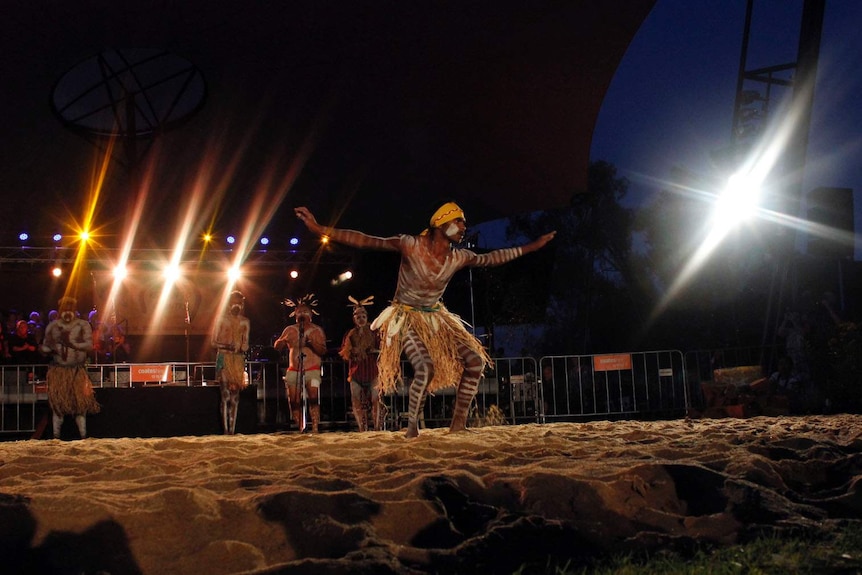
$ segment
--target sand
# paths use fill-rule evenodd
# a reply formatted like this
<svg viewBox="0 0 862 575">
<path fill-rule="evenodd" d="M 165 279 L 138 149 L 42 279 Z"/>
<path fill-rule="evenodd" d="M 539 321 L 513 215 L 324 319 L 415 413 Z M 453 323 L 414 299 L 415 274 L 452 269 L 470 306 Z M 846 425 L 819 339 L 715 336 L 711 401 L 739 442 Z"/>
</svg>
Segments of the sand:
<svg viewBox="0 0 862 575">
<path fill-rule="evenodd" d="M 450 435 L 443 429 L 423 430 L 419 438 L 407 441 L 401 432 L 325 433 L 320 435 L 270 434 L 142 439 L 33 440 L 0 442 L 0 564 L 4 572 L 185 574 L 282 573 L 512 573 L 522 565 L 575 558 L 573 564 L 598 554 L 633 549 L 690 549 L 697 545 L 731 545 L 765 533 L 828 533 L 862 517 L 862 415 L 830 416 L 571 423 L 485 427 Z"/>
</svg>

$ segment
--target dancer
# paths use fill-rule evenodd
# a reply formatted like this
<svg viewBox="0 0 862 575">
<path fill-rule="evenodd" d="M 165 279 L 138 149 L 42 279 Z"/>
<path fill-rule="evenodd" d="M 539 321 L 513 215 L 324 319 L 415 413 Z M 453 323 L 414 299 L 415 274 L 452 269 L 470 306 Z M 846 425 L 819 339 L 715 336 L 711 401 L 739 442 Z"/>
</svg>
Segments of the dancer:
<svg viewBox="0 0 862 575">
<path fill-rule="evenodd" d="M 64 297 L 59 300 L 59 317 L 48 324 L 41 349 L 47 355 L 51 355 L 52 361 L 46 375 L 48 401 L 53 417 L 53 438 L 60 439 L 63 420 L 66 415 L 74 416 L 81 439 L 87 438 L 86 415 L 98 413 L 101 408 L 95 398 L 92 383 L 85 368 L 88 353 L 93 350 L 93 339 L 90 324 L 76 315 L 77 300 L 71 297 Z"/>
<path fill-rule="evenodd" d="M 245 369 L 246 353 L 249 347 L 250 320 L 243 315 L 245 298 L 240 291 L 236 290 L 230 293 L 226 312 L 220 316 L 215 326 L 212 337 L 212 346 L 217 349 L 216 368 L 216 378 L 219 382 L 221 394 L 221 415 L 224 434 L 233 435 L 235 431 L 240 391 L 248 386 Z"/>
<path fill-rule="evenodd" d="M 297 324 L 287 326 L 274 344 L 276 351 L 287 347 L 289 351 L 288 369 L 284 377 L 291 415 L 303 433 L 308 431 L 305 419 L 306 412 L 304 399 L 307 402 L 312 424 L 311 431 L 318 434 L 320 417 L 319 390 L 321 383 L 321 365 L 322 357 L 326 352 L 326 339 L 323 329 L 313 323 L 313 315 L 320 315 L 313 309 L 318 303 L 313 294 L 309 294 L 296 301 L 288 299 L 284 300 L 285 305 L 295 308 L 289 317 L 295 317 Z"/>
<path fill-rule="evenodd" d="M 379 384 L 377 362 L 379 351 L 379 335 L 369 327 L 366 306 L 373 304 L 373 295 L 360 301 L 349 295 L 353 310 L 354 327 L 345 334 L 339 354 L 348 364 L 348 379 L 350 386 L 353 412 L 360 431 L 368 431 L 369 427 L 377 431 L 381 429 Z M 369 426 L 369 415 L 371 423 Z"/>
<path fill-rule="evenodd" d="M 371 236 L 358 231 L 333 228 L 321 225 L 306 207 L 295 208 L 296 216 L 314 233 L 326 236 L 333 241 L 354 247 L 400 252 L 401 260 L 395 294 L 391 304 L 373 322 L 371 328 L 380 330 L 382 346 L 378 363 L 380 383 L 384 392 L 393 391 L 400 376 L 400 356 L 403 351 L 414 368 L 414 378 L 410 388 L 407 438 L 418 436 L 418 421 L 428 392 L 456 384 L 456 401 L 450 432 L 465 431 L 469 406 L 478 390 L 478 382 L 485 368 L 491 361 L 481 343 L 465 329 L 463 321 L 444 307 L 441 298 L 453 274 L 464 267 L 497 266 L 542 248 L 553 238 L 556 232 L 550 232 L 523 246 L 496 250 L 483 254 L 464 249 L 452 249 L 465 238 L 466 222 L 463 210 L 456 203 L 448 202 L 439 207 L 430 218 L 430 227 L 419 235 L 404 234 L 388 237 Z"/>
</svg>

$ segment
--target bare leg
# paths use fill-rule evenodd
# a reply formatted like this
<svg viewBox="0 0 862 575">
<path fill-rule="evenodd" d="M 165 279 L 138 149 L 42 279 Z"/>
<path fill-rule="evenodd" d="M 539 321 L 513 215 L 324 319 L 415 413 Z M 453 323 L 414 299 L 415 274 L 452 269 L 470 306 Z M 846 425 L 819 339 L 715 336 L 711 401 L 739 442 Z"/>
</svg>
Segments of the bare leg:
<svg viewBox="0 0 862 575">
<path fill-rule="evenodd" d="M 76 424 L 78 428 L 81 439 L 85 439 L 87 436 L 86 415 L 76 415 L 75 418 Z"/>
<path fill-rule="evenodd" d="M 303 431 L 302 410 L 302 406 L 300 394 L 298 390 L 298 385 L 287 385 L 287 392 L 289 407 L 293 421 L 295 422 L 299 431 Z"/>
<path fill-rule="evenodd" d="M 61 439 L 61 430 L 64 417 L 63 415 L 59 415 L 55 413 L 52 413 L 53 435 L 55 439 Z"/>
<path fill-rule="evenodd" d="M 223 434 L 230 434 L 229 408 L 230 400 L 230 390 L 225 382 L 220 381 L 221 409 L 221 415 Z"/>
<path fill-rule="evenodd" d="M 238 412 L 239 394 L 239 390 L 229 392 L 228 414 L 229 432 L 230 435 L 235 434 L 236 421 Z"/>
<path fill-rule="evenodd" d="M 316 434 L 319 433 L 320 412 L 319 395 L 319 388 L 307 384 L 308 392 L 308 400 L 312 426 L 312 433 Z"/>
<path fill-rule="evenodd" d="M 414 378 L 409 391 L 408 427 L 406 434 L 407 439 L 419 436 L 418 422 L 420 414 L 424 406 L 427 386 L 433 377 L 434 367 L 426 347 L 422 341 L 411 332 L 404 335 L 404 351 L 414 370 Z"/>
<path fill-rule="evenodd" d="M 352 408 L 359 432 L 367 431 L 367 421 L 366 414 L 362 399 L 362 386 L 357 382 L 350 382 Z"/>
<path fill-rule="evenodd" d="M 378 431 L 381 429 L 380 412 L 380 403 L 379 386 L 376 380 L 371 382 L 370 391 L 371 412 L 372 422 L 372 426 L 373 430 Z"/>
<path fill-rule="evenodd" d="M 465 431 L 469 407 L 478 390 L 478 384 L 484 368 L 482 358 L 477 354 L 465 346 L 461 346 L 460 350 L 465 366 L 462 376 L 457 388 L 453 418 L 450 427 L 449 433 Z"/>
</svg>

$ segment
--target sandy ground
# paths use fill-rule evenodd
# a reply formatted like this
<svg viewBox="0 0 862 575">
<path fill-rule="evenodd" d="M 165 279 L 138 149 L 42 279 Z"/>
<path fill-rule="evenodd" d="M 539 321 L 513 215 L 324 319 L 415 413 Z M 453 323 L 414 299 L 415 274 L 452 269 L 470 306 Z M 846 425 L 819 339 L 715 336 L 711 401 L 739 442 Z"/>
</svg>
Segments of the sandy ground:
<svg viewBox="0 0 862 575">
<path fill-rule="evenodd" d="M 147 574 L 312 573 L 511 573 L 528 561 L 544 565 L 551 558 L 589 558 L 595 554 L 630 549 L 688 549 L 698 543 L 728 545 L 765 533 L 829 531 L 862 517 L 862 415 L 572 423 L 485 427 L 450 436 L 444 429 L 423 430 L 419 438 L 407 441 L 401 432 L 329 433 L 318 435 L 272 434 L 144 439 L 33 440 L 0 442 L 0 566 L 4 572 Z"/>
</svg>

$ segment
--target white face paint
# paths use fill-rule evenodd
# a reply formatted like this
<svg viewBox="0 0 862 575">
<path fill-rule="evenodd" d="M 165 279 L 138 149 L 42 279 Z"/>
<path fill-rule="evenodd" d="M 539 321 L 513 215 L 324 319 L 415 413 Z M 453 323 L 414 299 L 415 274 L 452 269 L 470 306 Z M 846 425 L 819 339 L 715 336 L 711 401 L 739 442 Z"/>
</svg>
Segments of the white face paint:
<svg viewBox="0 0 862 575">
<path fill-rule="evenodd" d="M 461 233 L 458 225 L 454 221 L 447 224 L 446 225 L 443 230 L 445 236 L 451 241 L 456 242 L 460 242 L 461 238 Z"/>
<path fill-rule="evenodd" d="M 359 327 L 362 327 L 366 325 L 368 321 L 367 313 L 364 311 L 358 311 L 354 313 L 353 317 L 355 325 Z"/>
</svg>

